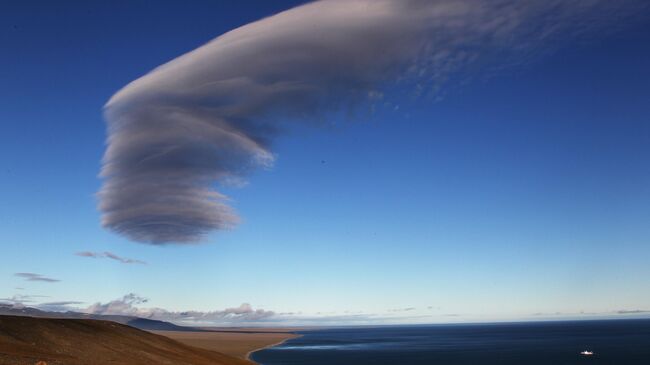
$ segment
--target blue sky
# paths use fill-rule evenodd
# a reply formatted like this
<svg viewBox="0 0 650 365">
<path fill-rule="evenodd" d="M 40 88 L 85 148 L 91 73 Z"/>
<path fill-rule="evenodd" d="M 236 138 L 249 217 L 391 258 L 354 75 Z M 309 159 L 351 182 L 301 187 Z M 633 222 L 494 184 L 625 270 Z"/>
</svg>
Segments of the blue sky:
<svg viewBox="0 0 650 365">
<path fill-rule="evenodd" d="M 650 156 L 650 30 L 647 17 L 581 38 L 562 41 L 543 54 L 497 70 L 469 72 L 467 83 L 450 83 L 443 98 L 399 96 L 390 104 L 351 120 L 334 112 L 322 126 L 293 125 L 271 145 L 277 158 L 273 167 L 252 172 L 246 186 L 221 188 L 243 221 L 234 230 L 211 233 L 204 244 L 159 246 L 137 243 L 102 228 L 95 195 L 102 183 L 98 176 L 107 133 L 101 108 L 118 89 L 152 69 L 232 29 L 301 3 L 296 1 L 196 2 L 189 5 L 179 2 L 131 2 L 75 4 L 5 4 L 1 5 L 0 110 L 0 241 L 2 245 L 0 296 L 46 295 L 35 302 L 80 301 L 82 307 L 136 293 L 148 299 L 147 306 L 176 310 L 213 311 L 246 303 L 278 313 L 289 323 L 325 315 L 344 316 L 356 314 L 374 323 L 557 318 L 554 313 L 573 318 L 585 314 L 613 315 L 616 311 L 650 310 L 650 169 L 647 161 Z M 144 265 L 76 256 L 78 251 L 108 252 L 148 262 Z M 22 272 L 37 273 L 61 280 L 55 283 L 28 281 L 13 274 Z"/>
</svg>

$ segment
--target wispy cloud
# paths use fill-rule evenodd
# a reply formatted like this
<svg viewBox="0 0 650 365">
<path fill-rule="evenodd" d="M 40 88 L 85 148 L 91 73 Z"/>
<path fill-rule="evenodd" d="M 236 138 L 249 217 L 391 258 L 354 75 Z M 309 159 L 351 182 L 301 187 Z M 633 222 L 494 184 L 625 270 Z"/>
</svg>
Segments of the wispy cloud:
<svg viewBox="0 0 650 365">
<path fill-rule="evenodd" d="M 650 310 L 644 310 L 636 309 L 634 310 L 619 310 L 615 312 L 618 314 L 646 314 L 646 313 L 650 314 Z"/>
<path fill-rule="evenodd" d="M 606 21 L 613 23 L 634 11 L 640 0 L 543 1 L 495 0 L 324 0 L 310 3 L 236 29 L 158 68 L 129 84 L 114 95 L 105 106 L 108 134 L 102 169 L 103 185 L 98 194 L 103 226 L 133 240 L 155 244 L 196 242 L 212 231 L 233 227 L 238 221 L 225 196 L 214 189 L 215 183 L 240 185 L 252 170 L 272 167 L 275 157 L 271 149 L 272 141 L 288 121 L 316 123 L 328 115 L 364 103 L 376 103 L 384 98 L 384 86 L 397 83 L 417 94 L 440 94 L 443 87 L 473 65 L 512 63 L 513 59 L 528 59 L 556 41 L 582 34 L 599 27 Z"/>
<path fill-rule="evenodd" d="M 45 311 L 58 312 L 64 312 L 69 310 L 72 308 L 69 306 L 85 304 L 84 302 L 78 301 L 55 301 L 53 302 L 39 303 L 36 307 L 41 310 Z"/>
<path fill-rule="evenodd" d="M 537 317 L 565 317 L 569 318 L 582 317 L 610 317 L 620 315 L 637 315 L 650 314 L 650 310 L 634 309 L 622 309 L 620 310 L 598 311 L 585 312 L 587 311 L 573 312 L 563 312 L 559 311 L 553 312 L 537 312 L 532 314 L 532 316 Z"/>
<path fill-rule="evenodd" d="M 60 280 L 47 277 L 43 275 L 34 273 L 16 273 L 15 276 L 23 278 L 28 281 L 33 281 L 46 282 L 50 283 L 59 282 Z"/>
<path fill-rule="evenodd" d="M 40 303 L 39 306 L 65 306 L 82 304 L 85 302 L 77 301 L 57 301 L 55 302 L 50 302 Z"/>
<path fill-rule="evenodd" d="M 42 298 L 46 298 L 49 296 L 39 295 L 13 295 L 15 296 L 4 298 L 0 298 L 0 303 L 4 304 L 8 304 L 17 307 L 22 307 L 28 304 L 34 303 Z"/>
<path fill-rule="evenodd" d="M 397 308 L 388 310 L 388 312 L 405 312 L 417 310 L 416 309 L 415 307 L 407 307 L 405 308 Z"/>
<path fill-rule="evenodd" d="M 105 252 L 96 252 L 84 251 L 82 252 L 78 252 L 74 254 L 81 257 L 96 258 L 105 258 L 117 261 L 126 264 L 146 264 L 146 262 L 139 260 L 122 257 L 107 251 Z"/>
<path fill-rule="evenodd" d="M 422 323 L 431 323 L 441 320 L 430 315 L 412 313 L 408 314 L 403 313 L 398 315 L 394 314 L 388 314 L 359 312 L 361 313 L 326 314 L 326 315 L 301 314 L 293 313 L 276 315 L 268 320 L 265 324 L 271 326 L 280 324 L 284 325 L 315 326 L 335 326 L 391 324 Z"/>
</svg>

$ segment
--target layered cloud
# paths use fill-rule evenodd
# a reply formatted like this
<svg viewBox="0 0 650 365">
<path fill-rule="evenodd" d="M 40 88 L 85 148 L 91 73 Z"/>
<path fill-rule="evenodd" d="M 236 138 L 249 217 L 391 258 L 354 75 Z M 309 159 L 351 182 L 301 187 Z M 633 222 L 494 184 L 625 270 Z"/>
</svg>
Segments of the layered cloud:
<svg viewBox="0 0 650 365">
<path fill-rule="evenodd" d="M 105 258 L 117 261 L 124 264 L 146 264 L 146 262 L 139 260 L 122 257 L 107 251 L 105 252 L 96 252 L 85 251 L 81 252 L 78 252 L 74 254 L 81 257 L 94 258 Z"/>
<path fill-rule="evenodd" d="M 105 106 L 108 134 L 102 169 L 103 186 L 98 194 L 103 226 L 136 241 L 156 244 L 197 242 L 211 231 L 233 227 L 240 220 L 228 204 L 228 198 L 216 190 L 218 184 L 242 184 L 251 170 L 271 167 L 275 159 L 270 143 L 289 122 L 316 123 L 331 114 L 364 103 L 372 103 L 383 98 L 387 85 L 397 84 L 415 94 L 437 94 L 447 82 L 475 65 L 499 66 L 533 56 L 557 41 L 590 31 L 606 22 L 615 22 L 636 7 L 637 1 L 495 0 L 324 0 L 307 4 L 231 31 L 201 47 L 157 68 L 116 93 Z"/>
</svg>

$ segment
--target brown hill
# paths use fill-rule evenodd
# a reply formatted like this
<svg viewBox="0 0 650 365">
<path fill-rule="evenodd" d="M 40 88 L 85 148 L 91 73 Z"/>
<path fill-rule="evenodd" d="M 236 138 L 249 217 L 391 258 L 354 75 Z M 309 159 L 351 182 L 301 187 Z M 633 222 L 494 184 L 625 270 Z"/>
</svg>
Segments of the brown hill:
<svg viewBox="0 0 650 365">
<path fill-rule="evenodd" d="M 115 315 L 104 315 L 81 313 L 71 311 L 63 312 L 56 312 L 44 311 L 36 308 L 26 307 L 17 308 L 11 305 L 0 304 L 0 315 L 25 316 L 43 318 L 59 318 L 82 319 L 88 319 L 105 320 L 124 324 L 147 331 L 187 331 L 196 332 L 203 331 L 203 329 L 176 325 L 168 322 L 137 317 L 133 316 Z"/>
<path fill-rule="evenodd" d="M 42 360 L 48 365 L 106 365 L 148 365 L 152 364 L 169 365 L 251 365 L 250 362 L 216 352 L 191 347 L 165 337 L 113 322 L 83 319 L 56 319 L 10 316 L 0 316 L 0 365 L 33 365 Z"/>
</svg>

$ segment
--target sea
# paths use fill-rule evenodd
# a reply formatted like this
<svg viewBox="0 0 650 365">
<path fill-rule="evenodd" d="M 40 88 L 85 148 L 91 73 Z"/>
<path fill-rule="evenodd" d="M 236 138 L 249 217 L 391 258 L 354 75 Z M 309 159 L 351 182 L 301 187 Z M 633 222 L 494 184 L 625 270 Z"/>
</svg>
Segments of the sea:
<svg viewBox="0 0 650 365">
<path fill-rule="evenodd" d="M 561 322 L 509 323 L 363 327 L 322 329 L 296 332 L 303 336 L 288 341 L 278 346 L 258 351 L 252 354 L 251 359 L 261 365 L 370 365 L 421 364 L 444 365 L 562 365 L 584 364 L 650 365 L 650 319 L 598 320 Z M 583 355 L 582 351 L 591 351 L 594 355 Z"/>
</svg>

